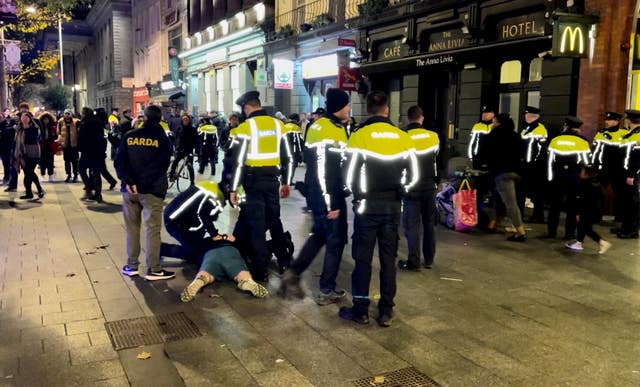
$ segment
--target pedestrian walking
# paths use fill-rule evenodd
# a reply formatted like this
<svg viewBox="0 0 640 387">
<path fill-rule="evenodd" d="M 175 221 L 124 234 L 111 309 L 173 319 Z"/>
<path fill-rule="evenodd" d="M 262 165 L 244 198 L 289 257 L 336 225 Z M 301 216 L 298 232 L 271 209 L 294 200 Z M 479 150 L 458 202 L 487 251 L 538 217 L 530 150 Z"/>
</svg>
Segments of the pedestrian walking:
<svg viewBox="0 0 640 387">
<path fill-rule="evenodd" d="M 54 168 L 54 155 L 55 155 L 53 147 L 54 142 L 58 139 L 57 128 L 57 123 L 54 117 L 50 113 L 46 112 L 39 117 L 43 127 L 43 135 L 41 147 L 42 153 L 40 163 L 40 171 L 43 179 L 47 175 L 50 182 L 53 182 Z"/>
<path fill-rule="evenodd" d="M 418 182 L 414 185 L 410 191 L 403 193 L 402 223 L 407 241 L 408 249 L 407 260 L 398 260 L 398 267 L 405 270 L 420 271 L 422 254 L 424 257 L 423 267 L 430 269 L 434 262 L 436 247 L 436 239 L 434 226 L 436 219 L 436 204 L 435 200 L 438 180 L 438 171 L 437 158 L 440 148 L 440 141 L 437 133 L 423 128 L 424 118 L 422 109 L 418 106 L 411 106 L 407 112 L 409 122 L 405 130 L 410 137 L 416 150 L 416 155 L 420 173 Z M 421 227 L 423 231 L 422 238 L 420 234 Z"/>
<path fill-rule="evenodd" d="M 16 135 L 15 157 L 16 167 L 18 172 L 22 169 L 24 173 L 24 179 L 25 195 L 21 196 L 20 199 L 29 200 L 34 198 L 32 189 L 32 185 L 36 186 L 38 198 L 43 198 L 45 193 L 41 185 L 35 170 L 40 160 L 41 154 L 41 129 L 36 123 L 31 113 L 27 112 L 21 115 L 20 122 L 17 126 Z"/>
<path fill-rule="evenodd" d="M 283 134 L 284 125 L 281 121 L 267 115 L 261 104 L 258 91 L 249 91 L 238 98 L 235 103 L 242 108 L 247 120 L 231 131 L 232 145 L 231 144 L 232 158 L 235 163 L 233 167 L 230 198 L 233 205 L 240 205 L 242 222 L 238 221 L 234 235 L 245 235 L 237 229 L 245 227 L 249 239 L 248 244 L 251 248 L 251 257 L 250 268 L 253 278 L 259 281 L 266 281 L 268 277 L 267 271 L 270 255 L 267 245 L 265 233 L 269 229 L 274 245 L 274 252 L 279 261 L 280 271 L 290 264 L 290 255 L 287 251 L 286 240 L 280 216 L 279 190 L 281 199 L 290 196 L 290 189 L 292 166 L 292 156 Z M 245 189 L 242 205 L 237 191 L 240 184 Z"/>
<path fill-rule="evenodd" d="M 598 179 L 598 169 L 586 164 L 581 170 L 577 206 L 577 214 L 576 218 L 577 224 L 577 238 L 575 242 L 566 244 L 566 247 L 572 250 L 579 251 L 584 249 L 583 245 L 585 236 L 589 236 L 594 242 L 598 243 L 599 248 L 598 253 L 603 254 L 607 252 L 611 247 L 611 243 L 605 240 L 593 229 L 593 225 L 601 220 L 604 208 L 604 200 L 605 194 L 602 186 Z"/>
<path fill-rule="evenodd" d="M 107 140 L 104 136 L 104 127 L 99 118 L 95 116 L 93 109 L 86 107 L 82 107 L 82 119 L 79 124 L 79 133 L 78 146 L 81 153 L 80 166 L 80 171 L 85 183 L 85 197 L 89 200 L 98 202 L 102 202 L 102 173 L 103 165 L 106 167 L 105 163 L 107 146 Z M 114 178 L 111 185 L 113 187 L 116 183 Z"/>
<path fill-rule="evenodd" d="M 394 125 L 389 118 L 389 98 L 384 92 L 371 92 L 366 99 L 367 113 L 371 116 L 349 139 L 347 146 L 349 157 L 346 183 L 353 194 L 354 222 L 352 253 L 355 265 L 351 278 L 352 282 L 353 307 L 342 307 L 338 315 L 342 318 L 364 324 L 369 323 L 368 310 L 370 302 L 369 289 L 371 277 L 373 253 L 377 242 L 380 265 L 380 296 L 377 321 L 380 326 L 387 327 L 391 325 L 393 317 L 394 298 L 396 293 L 396 260 L 398 244 L 398 226 L 401 209 L 401 196 L 417 183 L 419 177 L 418 164 L 413 143 L 409 135 Z"/>
<path fill-rule="evenodd" d="M 145 255 L 147 267 L 145 278 L 149 280 L 159 280 L 173 278 L 175 274 L 162 268 L 160 264 L 160 254 L 162 219 L 164 201 L 168 188 L 167 171 L 170 163 L 171 151 L 171 146 L 168 138 L 160 124 L 162 117 L 162 111 L 156 106 L 150 106 L 145 109 L 144 122 L 142 128 L 128 132 L 125 136 L 118 151 L 115 164 L 118 176 L 122 182 L 123 202 L 123 214 L 125 223 L 127 252 L 128 260 L 122 271 L 126 276 L 135 276 L 139 274 L 140 237 L 141 225 L 143 218 L 145 225 Z"/>
<path fill-rule="evenodd" d="M 513 242 L 524 242 L 526 238 L 525 230 L 516 194 L 516 187 L 520 180 L 521 166 L 521 138 L 515 130 L 515 124 L 508 114 L 501 113 L 494 117 L 492 130 L 486 137 L 486 157 L 488 168 L 488 173 L 491 183 L 500 196 L 505 206 L 505 210 L 517 234 L 509 236 L 507 240 Z M 504 215 L 501 210 L 488 226 L 490 230 L 495 229 Z"/>
<path fill-rule="evenodd" d="M 217 117 L 217 112 L 210 112 L 213 117 L 202 117 L 199 124 L 198 129 L 199 166 L 198 173 L 203 174 L 207 165 L 210 165 L 211 169 L 211 177 L 215 176 L 216 166 L 218 159 L 218 126 L 221 122 Z M 216 122 L 213 122 L 214 118 Z"/>
<path fill-rule="evenodd" d="M 15 151 L 15 128 L 16 124 L 11 114 L 11 109 L 6 108 L 3 113 L 2 119 L 0 122 L 0 157 L 2 161 L 3 169 L 3 185 L 6 184 L 5 192 L 11 192 L 17 190 L 17 172 L 15 169 L 14 157 Z"/>
<path fill-rule="evenodd" d="M 66 176 L 65 183 L 73 182 L 77 182 L 79 172 L 78 163 L 79 158 L 78 147 L 78 126 L 79 120 L 73 118 L 71 109 L 65 109 L 63 116 L 58 122 L 58 130 L 59 140 L 63 148 L 63 156 L 65 167 Z"/>
<path fill-rule="evenodd" d="M 350 105 L 348 93 L 336 88 L 329 88 L 326 94 L 326 116 L 317 120 L 309 127 L 306 145 L 308 161 L 305 180 L 309 182 L 308 193 L 313 215 L 313 226 L 310 234 L 295 260 L 284 274 L 279 292 L 285 296 L 302 297 L 304 293 L 300 286 L 300 276 L 310 265 L 324 246 L 325 248 L 323 268 L 319 283 L 319 291 L 314 297 L 317 304 L 324 305 L 339 301 L 347 294 L 336 283 L 344 247 L 347 242 L 347 212 L 344 185 L 341 170 L 342 157 L 348 140 L 345 125 L 349 117 Z"/>
</svg>

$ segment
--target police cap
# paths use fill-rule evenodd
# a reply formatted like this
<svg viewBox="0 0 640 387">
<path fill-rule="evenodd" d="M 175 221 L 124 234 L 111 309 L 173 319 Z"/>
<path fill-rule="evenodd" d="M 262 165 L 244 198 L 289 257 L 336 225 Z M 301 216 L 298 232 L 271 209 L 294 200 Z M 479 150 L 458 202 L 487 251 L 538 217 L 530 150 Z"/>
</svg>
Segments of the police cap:
<svg viewBox="0 0 640 387">
<path fill-rule="evenodd" d="M 495 113 L 495 109 L 492 107 L 488 105 L 484 105 L 482 108 L 481 112 L 484 113 L 488 113 L 490 112 Z"/>
<path fill-rule="evenodd" d="M 631 119 L 640 119 L 640 111 L 638 110 L 626 110 L 625 112 L 627 117 Z"/>
<path fill-rule="evenodd" d="M 235 102 L 238 105 L 242 107 L 248 102 L 254 100 L 259 100 L 260 93 L 258 91 L 252 90 L 254 91 L 249 91 L 241 95 Z"/>
<path fill-rule="evenodd" d="M 605 120 L 620 120 L 622 117 L 622 115 L 616 112 L 607 111 L 606 113 L 605 111 Z"/>
<path fill-rule="evenodd" d="M 583 122 L 583 121 L 578 118 L 574 116 L 567 116 L 565 119 L 565 123 L 564 123 L 567 127 L 574 128 L 579 128 L 582 126 Z"/>
<path fill-rule="evenodd" d="M 318 107 L 312 114 L 324 115 L 326 112 L 324 108 L 320 107 Z"/>
<path fill-rule="evenodd" d="M 536 114 L 540 114 L 540 109 L 536 107 L 530 106 L 526 106 L 524 111 L 525 113 Z"/>
</svg>

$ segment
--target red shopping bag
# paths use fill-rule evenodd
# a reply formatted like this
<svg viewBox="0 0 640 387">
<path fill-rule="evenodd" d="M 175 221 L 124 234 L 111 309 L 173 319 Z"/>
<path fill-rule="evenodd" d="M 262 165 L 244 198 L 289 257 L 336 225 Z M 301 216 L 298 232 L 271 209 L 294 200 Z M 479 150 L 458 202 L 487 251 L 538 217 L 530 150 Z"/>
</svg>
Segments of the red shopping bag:
<svg viewBox="0 0 640 387">
<path fill-rule="evenodd" d="M 453 195 L 454 213 L 454 222 L 455 230 L 465 232 L 471 231 L 476 226 L 478 221 L 477 202 L 476 198 L 477 194 L 476 190 L 471 188 L 467 178 L 461 184 L 459 191 Z"/>
<path fill-rule="evenodd" d="M 52 142 L 51 145 L 52 150 L 55 155 L 62 155 L 63 151 L 63 147 L 61 143 L 57 140 L 56 140 Z"/>
</svg>

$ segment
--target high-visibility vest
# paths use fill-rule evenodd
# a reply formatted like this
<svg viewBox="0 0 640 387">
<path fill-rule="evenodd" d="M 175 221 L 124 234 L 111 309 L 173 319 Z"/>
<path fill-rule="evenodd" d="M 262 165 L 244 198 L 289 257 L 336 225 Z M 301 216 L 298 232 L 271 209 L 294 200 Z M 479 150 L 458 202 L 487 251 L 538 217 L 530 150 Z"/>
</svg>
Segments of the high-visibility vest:
<svg viewBox="0 0 640 387">
<path fill-rule="evenodd" d="M 284 124 L 279 120 L 269 116 L 257 116 L 248 119 L 240 125 L 231 131 L 231 136 L 240 139 L 244 139 L 248 141 L 246 153 L 245 165 L 253 167 L 272 167 L 280 165 L 280 150 L 283 133 Z"/>
<path fill-rule="evenodd" d="M 489 133 L 492 129 L 492 124 L 486 124 L 482 122 L 477 122 L 472 128 L 470 141 L 468 147 L 468 157 L 471 159 L 478 154 L 479 148 L 480 137 Z"/>
<path fill-rule="evenodd" d="M 575 135 L 568 135 L 566 134 L 555 137 L 551 142 L 548 149 L 549 153 L 548 164 L 548 178 L 550 182 L 553 178 L 553 166 L 557 156 L 575 156 L 575 160 L 576 164 L 584 163 L 589 165 L 590 159 L 590 153 L 591 151 L 589 142 L 583 138 Z"/>
<path fill-rule="evenodd" d="M 526 143 L 527 150 L 526 151 L 525 160 L 528 164 L 535 159 L 538 155 L 540 148 L 536 149 L 536 153 L 534 156 L 534 146 L 541 143 L 546 141 L 548 137 L 548 132 L 546 128 L 542 123 L 538 123 L 538 125 L 531 132 L 526 132 L 526 129 L 521 132 L 521 137 Z"/>
</svg>

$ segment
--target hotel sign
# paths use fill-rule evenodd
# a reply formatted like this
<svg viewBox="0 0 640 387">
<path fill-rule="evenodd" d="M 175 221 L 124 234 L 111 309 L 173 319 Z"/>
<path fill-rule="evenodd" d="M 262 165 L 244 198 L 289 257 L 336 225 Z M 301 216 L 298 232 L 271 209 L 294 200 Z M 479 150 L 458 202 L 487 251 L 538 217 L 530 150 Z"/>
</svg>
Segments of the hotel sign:
<svg viewBox="0 0 640 387">
<path fill-rule="evenodd" d="M 452 50 L 467 46 L 468 45 L 468 41 L 466 37 L 459 28 L 454 30 L 446 31 L 434 33 L 430 35 L 429 41 L 428 52 L 430 53 L 449 50 Z"/>
<path fill-rule="evenodd" d="M 501 41 L 519 39 L 535 36 L 543 36 L 545 32 L 544 30 L 545 22 L 544 13 L 537 13 L 530 15 L 526 15 L 502 20 L 497 26 L 498 34 L 498 40 Z"/>
</svg>

